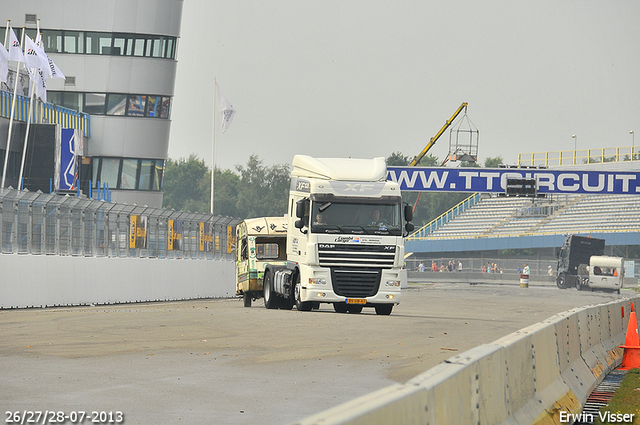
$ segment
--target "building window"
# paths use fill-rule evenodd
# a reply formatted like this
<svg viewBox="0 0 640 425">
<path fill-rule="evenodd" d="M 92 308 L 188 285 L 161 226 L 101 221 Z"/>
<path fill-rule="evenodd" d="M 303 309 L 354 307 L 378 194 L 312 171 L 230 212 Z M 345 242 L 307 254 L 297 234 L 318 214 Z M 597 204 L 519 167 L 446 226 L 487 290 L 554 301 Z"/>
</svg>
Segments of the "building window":
<svg viewBox="0 0 640 425">
<path fill-rule="evenodd" d="M 129 95 L 129 101 L 128 105 L 127 116 L 144 116 L 146 104 L 146 100 L 147 96 L 141 95 Z"/>
<path fill-rule="evenodd" d="M 118 158 L 102 158 L 98 172 L 96 184 L 99 182 L 103 185 L 106 183 L 109 188 L 113 189 L 118 187 L 118 180 L 120 169 L 120 164 L 121 160 Z"/>
<path fill-rule="evenodd" d="M 88 32 L 85 35 L 85 53 L 88 54 L 111 55 L 114 54 L 111 49 L 112 41 L 112 36 L 110 33 Z"/>
<path fill-rule="evenodd" d="M 59 53 L 63 51 L 63 38 L 62 31 L 53 30 L 49 30 L 46 34 L 44 34 L 42 39 L 44 47 L 45 52 Z"/>
<path fill-rule="evenodd" d="M 162 179 L 164 167 L 164 160 L 149 159 L 96 157 L 93 160 L 93 174 L 92 187 L 100 189 L 107 183 L 109 189 L 159 191 L 162 187 Z"/>
<path fill-rule="evenodd" d="M 106 32 L 41 29 L 45 48 L 45 52 L 59 53 L 103 55 L 151 57 L 156 58 L 175 59 L 176 37 L 127 33 L 114 33 Z M 28 28 L 25 33 L 35 40 L 36 34 L 36 29 Z M 0 33 L 5 33 L 5 27 L 0 27 Z"/>
<path fill-rule="evenodd" d="M 150 160 L 142 159 L 141 162 L 140 172 L 139 187 L 140 190 L 152 190 L 152 186 L 155 169 L 155 160 Z"/>
<path fill-rule="evenodd" d="M 107 115 L 125 115 L 126 105 L 126 101 L 127 97 L 125 95 L 110 94 L 108 97 L 107 111 Z"/>
<path fill-rule="evenodd" d="M 132 94 L 119 94 L 66 92 L 50 91 L 48 94 L 49 103 L 51 103 L 62 106 L 92 115 L 102 115 L 125 116 L 159 118 L 168 119 L 170 107 L 171 98 L 167 96 Z"/>
<path fill-rule="evenodd" d="M 84 52 L 83 32 L 75 31 L 63 31 L 63 38 L 64 42 L 62 51 L 65 53 L 71 53 L 75 54 Z"/>
<path fill-rule="evenodd" d="M 139 162 L 137 159 L 124 159 L 122 163 L 122 169 L 121 178 L 119 189 L 136 189 L 137 178 Z"/>
<path fill-rule="evenodd" d="M 145 115 L 151 117 L 159 117 L 160 115 L 160 110 L 162 97 L 158 96 L 148 96 L 147 103 L 147 111 Z"/>
<path fill-rule="evenodd" d="M 87 113 L 91 115 L 104 115 L 106 111 L 106 94 L 102 93 L 85 93 L 84 98 L 84 107 L 82 112 Z"/>
<path fill-rule="evenodd" d="M 152 190 L 161 190 L 162 188 L 163 180 L 164 160 L 155 160 L 155 166 L 153 170 Z"/>
</svg>

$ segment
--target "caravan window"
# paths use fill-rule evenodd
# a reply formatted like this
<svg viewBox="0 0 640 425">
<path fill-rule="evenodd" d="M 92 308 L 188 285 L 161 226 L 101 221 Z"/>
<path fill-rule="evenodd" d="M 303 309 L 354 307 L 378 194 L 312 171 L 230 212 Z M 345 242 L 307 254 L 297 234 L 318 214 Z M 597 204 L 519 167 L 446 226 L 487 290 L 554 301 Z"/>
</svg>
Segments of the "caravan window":
<svg viewBox="0 0 640 425">
<path fill-rule="evenodd" d="M 256 258 L 259 260 L 286 260 L 286 237 L 257 237 L 255 243 Z"/>
<path fill-rule="evenodd" d="M 279 251 L 278 249 L 278 245 L 274 243 L 267 243 L 265 244 L 256 244 L 256 251 L 257 259 L 261 260 L 268 259 L 277 259 Z"/>
</svg>

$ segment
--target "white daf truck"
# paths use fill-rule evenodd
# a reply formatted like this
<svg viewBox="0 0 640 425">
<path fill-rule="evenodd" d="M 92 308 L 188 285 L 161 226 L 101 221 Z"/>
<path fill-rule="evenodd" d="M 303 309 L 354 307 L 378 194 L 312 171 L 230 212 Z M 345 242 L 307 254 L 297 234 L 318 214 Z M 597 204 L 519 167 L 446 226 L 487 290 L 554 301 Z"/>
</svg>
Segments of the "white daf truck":
<svg viewBox="0 0 640 425">
<path fill-rule="evenodd" d="M 336 312 L 360 313 L 364 307 L 373 307 L 378 315 L 389 315 L 400 300 L 402 273 L 404 258 L 404 236 L 413 230 L 412 211 L 409 205 L 403 205 L 400 188 L 396 182 L 386 180 L 387 172 L 385 158 L 363 159 L 314 158 L 304 155 L 296 155 L 293 160 L 289 201 L 285 265 L 268 264 L 265 269 L 262 287 L 265 307 L 269 309 L 279 308 L 290 309 L 295 305 L 298 310 L 308 311 L 322 303 L 332 303 Z"/>
</svg>

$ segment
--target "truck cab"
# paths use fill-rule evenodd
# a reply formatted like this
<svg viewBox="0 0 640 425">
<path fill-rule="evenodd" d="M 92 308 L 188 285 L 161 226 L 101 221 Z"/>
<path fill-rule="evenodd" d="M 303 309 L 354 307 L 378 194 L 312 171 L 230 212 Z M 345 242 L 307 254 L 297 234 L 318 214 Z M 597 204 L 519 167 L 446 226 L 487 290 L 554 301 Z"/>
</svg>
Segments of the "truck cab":
<svg viewBox="0 0 640 425">
<path fill-rule="evenodd" d="M 386 166 L 384 158 L 365 159 L 313 158 L 303 155 L 294 156 L 288 207 L 287 264 L 283 267 L 268 267 L 264 275 L 264 295 L 267 308 L 289 308 L 294 305 L 300 310 L 309 310 L 315 305 L 326 303 L 332 304 L 336 312 L 359 313 L 365 307 L 373 307 L 377 314 L 388 315 L 399 301 L 404 260 L 404 236 L 414 228 L 410 222 L 411 209 L 403 206 L 399 184 L 386 180 Z"/>
</svg>

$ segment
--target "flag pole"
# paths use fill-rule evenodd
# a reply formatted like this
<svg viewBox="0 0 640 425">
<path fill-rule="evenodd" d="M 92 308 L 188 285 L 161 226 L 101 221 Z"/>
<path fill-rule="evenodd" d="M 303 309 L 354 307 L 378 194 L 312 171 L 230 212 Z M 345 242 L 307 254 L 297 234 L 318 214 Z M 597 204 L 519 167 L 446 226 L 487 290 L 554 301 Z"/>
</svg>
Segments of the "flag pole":
<svg viewBox="0 0 640 425">
<path fill-rule="evenodd" d="M 11 20 L 9 19 L 8 18 L 7 23 L 5 30 L 5 33 L 4 46 L 8 53 L 7 45 L 8 43 L 8 37 L 10 24 Z"/>
<path fill-rule="evenodd" d="M 214 75 L 213 105 L 213 116 L 212 139 L 212 148 L 211 185 L 210 213 L 213 214 L 214 212 L 214 185 L 215 163 L 215 139 L 216 117 L 216 105 L 217 85 L 216 78 Z"/>
<path fill-rule="evenodd" d="M 17 61 L 16 74 L 15 76 L 14 87 L 10 117 L 7 140 L 5 156 L 3 169 L 2 180 L 0 184 L 0 188 L 4 188 L 6 179 L 6 173 L 8 165 L 8 160 L 10 152 L 11 137 L 16 105 L 18 80 L 19 80 L 20 62 L 21 61 Z M 25 27 L 22 27 L 22 35 L 21 48 L 24 41 L 25 31 Z"/>
<path fill-rule="evenodd" d="M 23 189 L 23 183 L 22 181 L 24 173 L 24 168 L 27 151 L 28 139 L 33 113 L 33 108 L 35 93 L 36 76 L 34 75 L 33 81 L 30 81 L 31 90 L 30 91 L 30 96 L 28 118 L 26 128 L 24 141 L 23 146 L 23 152 L 21 160 L 21 164 L 18 182 L 18 189 Z M 37 19 L 37 27 L 36 34 L 39 34 L 40 26 L 40 19 Z M 32 68 L 29 72 L 33 71 L 38 72 L 38 70 Z M 36 39 L 38 38 L 36 35 Z"/>
</svg>

